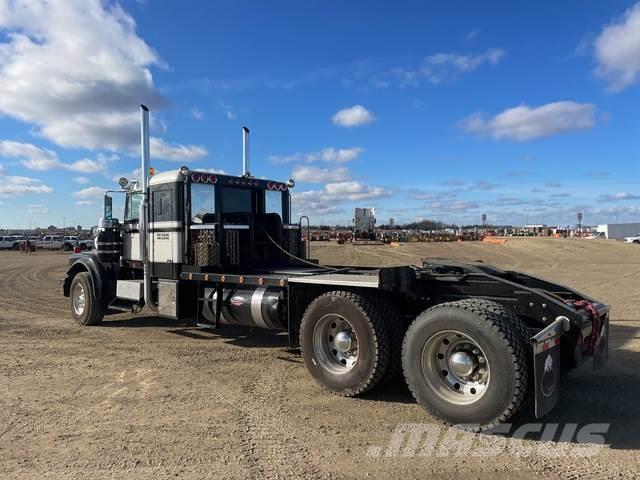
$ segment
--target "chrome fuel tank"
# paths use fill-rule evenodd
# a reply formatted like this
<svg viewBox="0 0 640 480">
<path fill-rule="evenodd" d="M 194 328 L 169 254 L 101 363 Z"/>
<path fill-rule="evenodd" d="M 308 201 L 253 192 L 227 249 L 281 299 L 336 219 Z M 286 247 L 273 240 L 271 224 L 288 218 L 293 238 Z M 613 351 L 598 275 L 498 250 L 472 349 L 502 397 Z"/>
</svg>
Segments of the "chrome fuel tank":
<svg viewBox="0 0 640 480">
<path fill-rule="evenodd" d="M 235 289 L 223 289 L 222 302 L 222 309 L 219 322 L 226 324 L 252 326 L 269 329 L 283 330 L 287 328 L 283 325 L 282 290 L 277 288 L 258 287 L 254 289 L 249 288 Z M 205 299 L 202 306 L 202 315 L 209 322 L 214 323 L 216 315 L 217 295 L 215 288 L 205 288 L 204 295 Z"/>
</svg>

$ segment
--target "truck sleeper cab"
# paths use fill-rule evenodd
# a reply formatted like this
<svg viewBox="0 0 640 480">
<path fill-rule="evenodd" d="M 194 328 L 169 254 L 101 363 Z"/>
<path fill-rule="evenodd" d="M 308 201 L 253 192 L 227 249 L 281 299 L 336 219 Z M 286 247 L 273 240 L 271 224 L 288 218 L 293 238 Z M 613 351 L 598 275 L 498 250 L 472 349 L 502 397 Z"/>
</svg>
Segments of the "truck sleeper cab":
<svg viewBox="0 0 640 480">
<path fill-rule="evenodd" d="M 474 431 L 484 431 L 508 419 L 533 397 L 536 416 L 541 417 L 557 404 L 561 370 L 571 370 L 590 358 L 596 367 L 605 365 L 608 355 L 608 307 L 570 288 L 517 272 L 505 271 L 480 263 L 466 264 L 445 260 L 425 260 L 422 265 L 375 268 L 321 265 L 309 258 L 302 234 L 302 220 L 292 223 L 290 190 L 295 184 L 254 178 L 195 171 L 183 167 L 179 170 L 160 173 L 141 183 L 121 182 L 126 197 L 124 223 L 112 218 L 110 197 L 105 198 L 105 216 L 97 235 L 97 252 L 72 255 L 63 287 L 64 295 L 69 297 L 72 316 L 81 325 L 99 324 L 106 313 L 137 312 L 145 305 L 163 317 L 192 321 L 195 327 L 216 328 L 229 324 L 287 331 L 291 347 L 299 347 L 307 370 L 323 389 L 346 397 L 359 395 L 402 374 L 417 402 L 441 420 Z M 143 171 L 147 172 L 143 145 Z"/>
</svg>

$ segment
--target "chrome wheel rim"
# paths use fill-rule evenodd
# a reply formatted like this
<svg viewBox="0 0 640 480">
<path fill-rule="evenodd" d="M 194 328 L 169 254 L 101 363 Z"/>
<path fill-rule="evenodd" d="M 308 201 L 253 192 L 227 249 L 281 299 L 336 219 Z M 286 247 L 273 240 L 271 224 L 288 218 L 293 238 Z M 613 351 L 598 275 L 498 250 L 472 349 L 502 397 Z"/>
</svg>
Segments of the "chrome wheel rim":
<svg viewBox="0 0 640 480">
<path fill-rule="evenodd" d="M 348 372 L 353 369 L 357 361 L 358 355 L 358 339 L 352 325 L 342 316 L 335 314 L 329 314 L 322 317 L 316 325 L 313 332 L 313 346 L 315 355 L 322 367 L 334 374 L 343 374 Z"/>
<path fill-rule="evenodd" d="M 486 393 L 490 380 L 490 367 L 486 356 L 479 344 L 470 336 L 454 330 L 446 330 L 433 335 L 425 344 L 422 351 L 421 362 L 423 377 L 440 398 L 457 405 L 468 405 L 477 402 Z"/>
<path fill-rule="evenodd" d="M 86 300 L 84 288 L 79 282 L 75 287 L 73 291 L 73 307 L 74 313 L 78 316 L 82 316 L 84 312 L 86 304 Z"/>
</svg>

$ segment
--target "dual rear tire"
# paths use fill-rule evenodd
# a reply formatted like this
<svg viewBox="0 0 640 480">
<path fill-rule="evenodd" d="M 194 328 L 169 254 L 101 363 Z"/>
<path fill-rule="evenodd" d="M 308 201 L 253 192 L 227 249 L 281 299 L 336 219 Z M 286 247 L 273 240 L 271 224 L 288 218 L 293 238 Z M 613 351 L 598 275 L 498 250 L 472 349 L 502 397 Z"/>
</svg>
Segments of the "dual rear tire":
<svg viewBox="0 0 640 480">
<path fill-rule="evenodd" d="M 425 311 L 416 318 L 405 332 L 401 316 L 388 302 L 352 292 L 334 291 L 320 296 L 311 303 L 303 316 L 300 333 L 300 343 L 304 361 L 313 378 L 326 390 L 344 396 L 354 396 L 367 392 L 393 375 L 400 364 L 406 381 L 417 402 L 428 411 L 445 422 L 471 431 L 483 431 L 505 421 L 522 407 L 529 390 L 531 356 L 526 325 L 514 313 L 497 303 L 481 299 L 469 299 L 437 305 Z"/>
<path fill-rule="evenodd" d="M 468 299 L 438 305 L 427 310 L 416 318 L 405 335 L 402 353 L 403 372 L 408 385 L 417 402 L 435 416 L 447 423 L 472 431 L 485 431 L 505 421 L 520 409 L 526 399 L 529 389 L 531 356 L 526 325 L 514 313 L 497 303 L 481 299 Z"/>
<path fill-rule="evenodd" d="M 349 291 L 332 291 L 319 296 L 308 306 L 302 319 L 300 333 L 300 345 L 305 365 L 312 376 L 324 389 L 342 396 L 354 396 L 367 392 L 379 384 L 392 380 L 400 371 L 400 347 L 404 331 L 402 318 L 395 308 L 385 300 Z"/>
</svg>

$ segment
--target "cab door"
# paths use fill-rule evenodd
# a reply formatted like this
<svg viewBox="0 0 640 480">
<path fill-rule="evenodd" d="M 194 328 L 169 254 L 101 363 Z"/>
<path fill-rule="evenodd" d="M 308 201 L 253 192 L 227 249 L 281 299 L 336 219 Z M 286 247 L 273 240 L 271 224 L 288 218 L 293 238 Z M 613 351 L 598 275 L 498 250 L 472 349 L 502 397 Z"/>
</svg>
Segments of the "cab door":
<svg viewBox="0 0 640 480">
<path fill-rule="evenodd" d="M 150 243 L 150 257 L 152 264 L 152 276 L 168 279 L 179 279 L 183 255 L 184 224 L 183 219 L 184 214 L 183 195 L 183 183 L 172 182 L 151 186 L 150 191 L 151 212 L 149 225 Z"/>
</svg>

